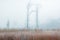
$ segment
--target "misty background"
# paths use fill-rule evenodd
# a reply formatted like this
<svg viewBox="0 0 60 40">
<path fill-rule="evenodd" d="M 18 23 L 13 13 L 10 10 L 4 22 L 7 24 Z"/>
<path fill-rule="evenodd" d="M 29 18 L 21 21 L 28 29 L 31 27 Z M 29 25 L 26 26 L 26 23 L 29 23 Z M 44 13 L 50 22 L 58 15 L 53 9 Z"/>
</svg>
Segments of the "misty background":
<svg viewBox="0 0 60 40">
<path fill-rule="evenodd" d="M 26 28 L 27 23 L 26 25 L 27 20 L 26 15 L 27 17 L 27 7 L 29 0 L 0 0 L 0 29 L 5 29 L 6 28 L 7 30 L 7 22 L 9 19 L 9 28 L 11 29 L 15 28 L 13 29 L 22 29 Z M 60 0 L 31 0 L 31 2 L 29 3 L 34 4 L 39 4 L 38 11 L 38 24 L 40 29 L 59 29 L 60 27 Z M 37 15 L 33 12 L 29 17 L 29 26 L 31 29 L 34 28 L 32 29 L 37 28 L 36 25 L 35 19 L 36 21 L 35 15 Z M 31 9 L 32 11 L 32 9 L 35 10 L 34 5 Z"/>
</svg>

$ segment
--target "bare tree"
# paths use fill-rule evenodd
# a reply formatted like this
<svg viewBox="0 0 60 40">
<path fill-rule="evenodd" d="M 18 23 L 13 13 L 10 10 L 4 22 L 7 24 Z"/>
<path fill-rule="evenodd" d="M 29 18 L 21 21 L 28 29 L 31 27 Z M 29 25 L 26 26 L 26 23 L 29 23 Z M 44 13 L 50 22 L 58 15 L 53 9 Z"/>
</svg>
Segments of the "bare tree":
<svg viewBox="0 0 60 40">
<path fill-rule="evenodd" d="M 9 28 L 9 20 L 8 18 L 7 25 L 8 30 Z"/>
<path fill-rule="evenodd" d="M 36 14 L 36 26 L 38 29 L 38 6 L 40 5 L 36 4 L 31 4 L 31 0 L 28 2 L 27 9 L 27 29 L 29 29 L 29 17 L 32 13 L 33 12 L 37 13 Z M 32 6 L 36 6 L 36 9 L 35 7 L 36 10 L 31 10 L 30 12 L 30 10 Z"/>
</svg>

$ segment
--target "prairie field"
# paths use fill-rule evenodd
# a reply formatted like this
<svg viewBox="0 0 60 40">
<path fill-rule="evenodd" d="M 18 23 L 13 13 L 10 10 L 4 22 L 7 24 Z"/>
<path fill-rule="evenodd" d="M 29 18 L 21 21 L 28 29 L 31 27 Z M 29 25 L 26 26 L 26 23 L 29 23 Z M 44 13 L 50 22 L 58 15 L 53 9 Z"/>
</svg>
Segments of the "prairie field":
<svg viewBox="0 0 60 40">
<path fill-rule="evenodd" d="M 51 30 L 47 31 L 35 30 L 0 30 L 0 40 L 60 40 L 60 31 L 55 31 L 57 30 L 53 31 Z"/>
</svg>

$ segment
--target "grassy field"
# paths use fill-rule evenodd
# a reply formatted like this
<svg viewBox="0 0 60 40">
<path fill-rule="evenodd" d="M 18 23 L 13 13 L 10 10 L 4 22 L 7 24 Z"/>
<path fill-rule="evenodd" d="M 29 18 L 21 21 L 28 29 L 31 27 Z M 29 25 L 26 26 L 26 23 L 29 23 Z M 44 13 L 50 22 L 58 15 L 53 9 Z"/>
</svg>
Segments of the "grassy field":
<svg viewBox="0 0 60 40">
<path fill-rule="evenodd" d="M 13 30 L 0 30 L 0 40 L 60 40 L 60 31 L 54 30 L 53 31 L 51 30 L 46 31 L 38 30 L 25 30 L 27 29 L 21 30 L 17 30 L 13 29 L 15 30 L 11 29 Z"/>
</svg>

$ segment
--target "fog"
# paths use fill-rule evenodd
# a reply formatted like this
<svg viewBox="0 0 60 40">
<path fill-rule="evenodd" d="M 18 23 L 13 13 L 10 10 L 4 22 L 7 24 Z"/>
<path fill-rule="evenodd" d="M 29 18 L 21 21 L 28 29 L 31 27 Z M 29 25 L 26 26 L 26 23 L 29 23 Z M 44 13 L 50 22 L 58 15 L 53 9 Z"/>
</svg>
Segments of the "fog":
<svg viewBox="0 0 60 40">
<path fill-rule="evenodd" d="M 39 7 L 38 7 L 38 24 L 40 29 L 51 29 L 54 28 L 57 29 L 60 28 L 60 25 L 57 25 L 59 23 L 60 24 L 60 0 L 31 0 L 31 1 L 30 0 L 0 0 L 0 27 L 1 29 L 7 28 L 7 22 L 9 20 L 9 27 L 10 29 L 15 28 L 15 29 L 23 29 L 26 28 L 26 25 L 27 25 L 27 18 L 26 17 L 27 17 L 27 6 L 29 2 L 30 1 L 31 5 L 33 4 L 35 5 L 35 4 L 39 4 Z M 29 26 L 30 28 L 36 28 L 36 22 L 35 22 L 36 20 L 35 20 L 36 18 L 35 17 L 36 14 L 34 12 L 29 16 Z M 31 10 L 35 10 L 34 6 L 31 8 Z M 57 24 L 54 24 L 54 23 L 57 23 Z M 53 22 L 53 21 L 55 21 Z M 53 24 L 51 25 L 51 24 Z M 54 24 L 54 25 L 53 25 Z"/>
</svg>

